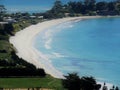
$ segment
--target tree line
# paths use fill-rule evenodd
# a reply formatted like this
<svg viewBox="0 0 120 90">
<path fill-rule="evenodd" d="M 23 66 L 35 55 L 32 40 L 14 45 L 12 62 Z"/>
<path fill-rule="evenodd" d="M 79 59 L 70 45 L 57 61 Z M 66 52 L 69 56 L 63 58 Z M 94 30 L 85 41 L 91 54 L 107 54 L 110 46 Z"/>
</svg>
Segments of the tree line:
<svg viewBox="0 0 120 90">
<path fill-rule="evenodd" d="M 86 76 L 80 77 L 76 74 L 78 73 L 70 73 L 64 77 L 66 78 L 62 80 L 63 87 L 67 89 L 68 90 L 100 90 L 101 87 L 102 89 L 103 90 L 108 90 L 108 89 L 105 83 L 104 83 L 103 87 L 101 84 L 97 84 L 96 79 L 93 77 L 88 77 Z M 110 90 L 118 90 L 120 89 L 116 86 L 117 87 L 113 86 Z"/>
<path fill-rule="evenodd" d="M 37 68 L 32 64 L 27 62 L 21 58 L 20 58 L 16 55 L 14 51 L 11 52 L 11 57 L 12 61 L 5 59 L 7 60 L 1 59 L 0 60 L 0 77 L 18 77 L 19 75 L 19 77 L 34 76 L 38 76 L 45 77 L 46 75 L 45 71 L 43 71 L 45 70 L 41 68 Z"/>
<path fill-rule="evenodd" d="M 68 16 L 72 16 L 87 15 L 120 15 L 120 0 L 112 1 L 108 2 L 104 1 L 96 2 L 95 0 L 91 0 L 77 1 L 71 1 L 66 4 L 61 4 L 63 3 L 59 0 L 56 0 L 52 8 L 48 11 L 42 14 L 46 17 L 44 18 L 59 18 L 67 16 L 65 15 L 68 14 Z"/>
<path fill-rule="evenodd" d="M 9 38 L 12 34 L 13 36 L 15 31 L 14 24 L 15 23 L 9 23 L 3 24 L 1 23 L 0 26 L 0 41 L 4 43 L 5 43 L 4 48 L 1 46 L 0 47 L 0 56 L 1 54 L 0 61 L 0 77 L 31 77 L 35 76 L 44 77 L 46 76 L 46 74 L 44 70 L 44 69 L 40 68 L 36 68 L 36 66 L 32 65 L 34 64 L 29 63 L 21 58 L 19 58 L 16 54 L 14 49 L 12 45 L 11 45 L 8 47 L 12 49 L 8 50 L 6 46 L 5 48 L 6 44 L 9 44 Z M 0 5 L 0 22 L 2 22 L 4 23 L 4 22 L 3 18 L 7 16 L 6 10 L 4 6 L 5 5 Z M 2 54 L 3 56 L 6 55 L 5 59 L 4 57 L 3 59 Z M 19 17 L 19 14 L 15 15 Z M 12 14 L 11 15 L 12 17 Z"/>
</svg>

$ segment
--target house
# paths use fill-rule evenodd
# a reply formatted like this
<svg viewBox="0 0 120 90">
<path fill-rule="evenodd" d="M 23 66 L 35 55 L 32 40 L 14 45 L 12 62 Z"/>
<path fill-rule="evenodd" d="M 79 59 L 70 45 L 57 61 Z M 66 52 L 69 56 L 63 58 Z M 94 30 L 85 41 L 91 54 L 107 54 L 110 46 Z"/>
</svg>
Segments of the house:
<svg viewBox="0 0 120 90">
<path fill-rule="evenodd" d="M 8 22 L 0 22 L 0 25 L 8 24 Z"/>
<path fill-rule="evenodd" d="M 69 13 L 66 13 L 64 14 L 66 18 L 67 17 L 71 14 Z"/>
<path fill-rule="evenodd" d="M 45 17 L 43 16 L 38 16 L 38 19 L 43 19 Z"/>
<path fill-rule="evenodd" d="M 3 20 L 5 22 L 12 23 L 16 23 L 17 21 L 11 17 L 4 17 Z"/>
<path fill-rule="evenodd" d="M 30 16 L 30 18 L 35 19 L 37 17 L 35 16 Z"/>
</svg>

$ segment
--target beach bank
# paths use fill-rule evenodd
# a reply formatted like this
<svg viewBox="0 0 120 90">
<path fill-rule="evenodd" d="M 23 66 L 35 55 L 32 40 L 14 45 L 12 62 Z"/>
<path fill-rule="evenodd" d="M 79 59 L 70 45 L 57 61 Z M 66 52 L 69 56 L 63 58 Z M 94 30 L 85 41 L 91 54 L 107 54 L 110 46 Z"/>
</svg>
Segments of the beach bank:
<svg viewBox="0 0 120 90">
<path fill-rule="evenodd" d="M 28 62 L 32 63 L 33 64 L 38 68 L 42 68 L 46 71 L 45 72 L 56 78 L 64 78 L 63 73 L 62 73 L 54 68 L 50 60 L 48 60 L 44 54 L 41 53 L 43 52 L 38 51 L 34 46 L 34 41 L 36 36 L 40 33 L 47 29 L 49 29 L 49 28 L 60 24 L 63 23 L 71 21 L 86 19 L 95 18 L 99 18 L 102 16 L 85 16 L 81 17 L 71 17 L 59 19 L 49 20 L 51 21 L 46 21 L 39 23 L 35 25 L 32 25 L 16 33 L 14 37 L 13 35 L 9 40 L 12 45 L 13 43 L 13 45 L 16 49 L 16 54 L 21 58 L 22 58 Z M 112 86 L 112 84 L 107 83 L 108 88 L 111 88 Z M 103 82 L 97 82 L 102 85 L 103 85 Z"/>
<path fill-rule="evenodd" d="M 35 65 L 36 67 L 45 69 L 45 72 L 51 75 L 56 78 L 64 78 L 62 73 L 57 70 L 52 66 L 51 62 L 47 59 L 45 55 L 42 54 L 42 52 L 40 52 L 36 49 L 34 47 L 34 39 L 38 33 L 42 32 L 42 31 L 47 29 L 53 26 L 58 25 L 65 22 L 77 20 L 92 18 L 98 18 L 101 16 L 85 16 L 83 17 L 72 17 L 71 19 L 71 17 L 59 19 L 55 19 L 53 20 L 47 21 L 40 23 L 39 23 L 36 25 L 32 25 L 16 33 L 15 36 L 11 37 L 9 41 L 10 41 L 11 45 L 12 43 L 13 45 L 16 49 L 17 53 L 16 54 L 21 58 L 22 58 L 28 62 L 29 62 Z"/>
</svg>

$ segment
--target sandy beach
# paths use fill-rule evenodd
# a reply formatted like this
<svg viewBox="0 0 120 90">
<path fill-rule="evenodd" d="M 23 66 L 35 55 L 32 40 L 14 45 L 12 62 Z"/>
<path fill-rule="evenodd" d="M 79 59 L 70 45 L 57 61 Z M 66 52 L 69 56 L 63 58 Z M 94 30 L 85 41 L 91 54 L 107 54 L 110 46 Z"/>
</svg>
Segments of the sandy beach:
<svg viewBox="0 0 120 90">
<path fill-rule="evenodd" d="M 34 48 L 34 39 L 36 35 L 44 30 L 45 30 L 55 25 L 59 25 L 58 24 L 74 20 L 78 20 L 90 18 L 97 18 L 101 16 L 84 16 L 86 17 L 82 17 L 66 18 L 58 19 L 47 21 L 41 22 L 43 23 L 39 23 L 36 25 L 32 25 L 28 27 L 23 30 L 20 31 L 15 34 L 15 36 L 11 37 L 9 41 L 10 41 L 11 45 L 12 43 L 15 48 L 16 48 L 17 54 L 20 58 L 22 58 L 27 61 L 33 64 L 38 68 L 42 68 L 45 69 L 45 72 L 51 75 L 56 78 L 64 78 L 62 73 L 57 70 L 53 67 L 51 63 L 45 56 L 45 55 L 42 54 L 42 52 L 36 51 L 38 50 Z"/>
<path fill-rule="evenodd" d="M 78 17 L 68 18 L 56 19 L 48 21 L 46 21 L 39 23 L 35 25 L 32 25 L 28 27 L 23 30 L 20 31 L 15 34 L 15 36 L 12 36 L 9 40 L 12 45 L 13 43 L 13 45 L 16 49 L 17 54 L 16 52 L 16 54 L 21 58 L 22 58 L 28 62 L 32 63 L 33 64 L 38 68 L 42 68 L 46 71 L 45 72 L 56 78 L 64 78 L 62 73 L 54 68 L 52 65 L 51 61 L 47 59 L 45 55 L 41 54 L 43 53 L 34 48 L 34 40 L 37 34 L 53 26 L 58 25 L 62 23 L 76 20 L 79 20 L 91 18 L 100 18 L 100 16 L 85 16 L 83 17 Z M 112 84 L 108 84 L 107 83 L 108 87 L 112 87 Z M 99 82 L 97 83 L 104 84 L 100 82 Z"/>
</svg>

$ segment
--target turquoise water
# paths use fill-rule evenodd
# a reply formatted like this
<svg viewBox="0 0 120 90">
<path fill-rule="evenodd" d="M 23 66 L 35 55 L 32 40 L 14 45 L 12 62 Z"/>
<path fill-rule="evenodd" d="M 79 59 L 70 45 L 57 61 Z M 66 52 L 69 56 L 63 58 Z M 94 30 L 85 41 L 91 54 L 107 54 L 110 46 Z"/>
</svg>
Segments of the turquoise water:
<svg viewBox="0 0 120 90">
<path fill-rule="evenodd" d="M 64 23 L 50 28 L 39 34 L 36 38 L 35 47 L 39 50 L 44 54 L 46 55 L 46 57 L 50 59 L 54 67 L 58 70 L 65 74 L 72 72 L 76 72 L 81 76 L 85 75 L 89 76 L 93 76 L 98 79 L 97 80 L 106 82 L 113 83 L 120 86 L 120 77 L 119 79 L 120 73 L 120 18 L 100 18 L 96 19 L 91 19 L 79 21 L 69 22 Z"/>
</svg>

